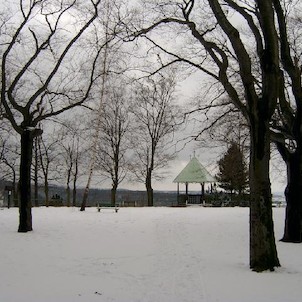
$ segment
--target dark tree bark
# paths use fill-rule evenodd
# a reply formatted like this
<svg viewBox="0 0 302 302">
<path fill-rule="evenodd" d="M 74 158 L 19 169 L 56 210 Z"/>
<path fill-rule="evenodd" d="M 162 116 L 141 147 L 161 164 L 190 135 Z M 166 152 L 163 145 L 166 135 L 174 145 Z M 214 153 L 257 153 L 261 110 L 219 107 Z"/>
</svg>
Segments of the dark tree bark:
<svg viewBox="0 0 302 302">
<path fill-rule="evenodd" d="M 49 186 L 48 179 L 48 175 L 46 175 L 44 179 L 44 186 L 45 202 L 45 206 L 48 207 L 49 205 Z"/>
<path fill-rule="evenodd" d="M 285 86 L 285 79 L 282 75 L 279 100 L 282 125 L 279 122 L 278 131 L 283 133 L 283 137 L 282 141 L 276 141 L 277 147 L 287 167 L 287 186 L 285 192 L 286 204 L 286 210 L 284 234 L 282 241 L 289 242 L 302 242 L 302 153 L 302 94 L 301 71 L 301 67 L 291 51 L 291 44 L 288 37 L 287 21 L 283 9 L 279 0 L 273 0 L 279 26 L 281 51 L 281 58 L 284 69 L 288 76 L 291 82 L 291 92 L 292 97 L 295 102 L 295 106 L 291 106 L 290 101 L 286 99 Z M 289 150 L 286 145 L 285 138 L 295 141 L 296 146 L 294 150 Z"/>
<path fill-rule="evenodd" d="M 34 137 L 42 134 L 42 131 L 37 129 L 35 130 L 29 130 L 25 129 L 21 135 L 21 158 L 20 169 L 19 192 L 19 196 L 20 200 L 19 204 L 19 210 L 20 216 L 18 232 L 23 232 L 32 231 L 32 225 L 31 202 L 31 175 L 32 153 L 33 149 Z"/>
<path fill-rule="evenodd" d="M 75 207 L 77 202 L 77 188 L 78 172 L 78 164 L 79 166 L 78 159 L 79 155 L 78 144 L 77 147 L 75 163 L 75 169 L 73 177 L 73 184 L 72 201 L 72 206 Z"/>
<path fill-rule="evenodd" d="M 301 165 L 302 161 L 302 150 L 299 146 L 290 153 L 283 142 L 276 142 L 277 147 L 282 157 L 286 164 L 287 168 L 287 185 L 285 190 L 286 206 L 285 223 L 284 230 L 284 234 L 281 241 L 285 242 L 300 243 L 302 242 L 302 202 L 301 204 L 302 196 L 302 169 Z"/>
<path fill-rule="evenodd" d="M 89 191 L 90 183 L 89 181 L 87 186 L 86 184 L 86 186 L 84 192 L 82 201 L 80 209 L 80 211 L 85 211 L 85 210 L 87 203 Z"/>
<path fill-rule="evenodd" d="M 287 167 L 288 179 L 287 186 L 285 190 L 286 206 L 286 211 L 284 233 L 283 238 L 280 240 L 286 242 L 302 243 L 302 196 L 301 192 L 302 184 L 302 173 L 300 164 L 302 161 L 302 156 L 301 151 L 290 155 L 286 163 Z"/>
<path fill-rule="evenodd" d="M 145 187 L 146 185 L 147 198 L 148 206 L 151 207 L 154 205 L 153 199 L 153 195 L 152 180 L 152 168 L 149 168 L 146 176 L 146 180 Z"/>
<path fill-rule="evenodd" d="M 116 203 L 117 186 L 118 185 L 113 185 L 111 191 L 111 204 L 113 207 Z"/>
<path fill-rule="evenodd" d="M 39 206 L 38 195 L 38 189 L 39 185 L 38 180 L 39 164 L 38 149 L 38 142 L 36 138 L 34 141 L 34 203 L 35 207 L 37 207 Z"/>
<path fill-rule="evenodd" d="M 277 255 L 274 233 L 272 210 L 272 200 L 269 175 L 269 164 L 270 148 L 269 125 L 268 121 L 265 121 L 260 118 L 256 123 L 251 122 L 251 134 L 250 171 L 250 267 L 256 271 L 263 271 L 268 269 L 272 270 L 280 265 Z"/>
<path fill-rule="evenodd" d="M 113 167 L 114 165 L 113 171 L 110 171 L 112 183 L 111 196 L 111 202 L 112 206 L 115 206 L 116 202 L 116 195 L 118 186 L 121 179 L 123 179 L 120 174 L 121 159 L 122 150 L 121 149 L 121 140 L 125 131 L 125 130 L 121 131 L 123 127 L 124 128 L 120 122 L 118 122 L 119 127 L 116 127 L 120 130 L 115 132 L 117 136 L 117 140 L 114 140 L 113 137 L 111 138 L 112 142 L 111 147 L 112 145 L 113 158 L 113 163 L 112 161 Z"/>
<path fill-rule="evenodd" d="M 72 164 L 71 167 L 69 167 L 67 171 L 66 188 L 66 206 L 69 207 L 70 207 L 71 197 L 71 193 L 70 184 L 71 174 Z"/>
<path fill-rule="evenodd" d="M 68 184 L 67 183 L 66 194 L 66 206 L 69 207 L 70 207 L 71 193 L 70 185 Z"/>
</svg>

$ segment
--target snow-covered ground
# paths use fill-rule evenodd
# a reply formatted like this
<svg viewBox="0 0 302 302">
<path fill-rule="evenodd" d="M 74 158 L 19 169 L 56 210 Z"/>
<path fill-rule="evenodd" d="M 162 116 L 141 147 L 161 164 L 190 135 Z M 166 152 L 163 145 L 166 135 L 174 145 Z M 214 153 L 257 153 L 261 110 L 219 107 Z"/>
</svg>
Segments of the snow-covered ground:
<svg viewBox="0 0 302 302">
<path fill-rule="evenodd" d="M 94 208 L 88 208 L 84 213 L 75 208 L 33 208 L 33 221 L 34 231 L 24 234 L 17 233 L 18 209 L 4 209 L 0 211 L 0 302 L 90 302 L 95 301 L 140 302 L 249 302 L 296 302 L 301 301 L 302 271 L 302 245 L 277 242 L 279 257 L 282 267 L 273 272 L 256 273 L 249 270 L 248 263 L 249 252 L 248 241 L 248 208 L 213 208 L 191 207 L 187 208 L 121 208 L 118 214 L 110 210 L 100 213 Z M 283 229 L 284 208 L 274 208 L 276 239 L 281 238 Z"/>
</svg>

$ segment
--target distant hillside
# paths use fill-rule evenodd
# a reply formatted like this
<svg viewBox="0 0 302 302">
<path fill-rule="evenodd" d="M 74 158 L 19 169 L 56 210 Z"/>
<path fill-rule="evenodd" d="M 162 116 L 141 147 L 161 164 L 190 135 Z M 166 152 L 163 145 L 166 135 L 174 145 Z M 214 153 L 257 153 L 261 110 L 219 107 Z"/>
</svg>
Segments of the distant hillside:
<svg viewBox="0 0 302 302">
<path fill-rule="evenodd" d="M 145 191 L 134 191 L 125 189 L 121 189 L 117 191 L 117 202 L 127 205 L 146 206 L 147 204 L 147 196 Z M 87 206 L 95 206 L 99 203 L 105 202 L 109 202 L 111 198 L 111 189 L 100 189 L 92 188 L 89 192 Z M 154 191 L 154 206 L 171 206 L 177 204 L 177 193 L 172 191 L 173 192 L 168 192 Z M 49 196 L 50 198 L 54 197 L 58 200 L 62 201 L 62 205 L 66 205 L 66 189 L 61 186 L 51 185 L 49 188 Z M 7 192 L 4 191 L 5 186 L 11 185 L 11 183 L 0 179 L 0 196 L 3 195 L 4 197 L 4 204 L 6 204 L 7 196 Z M 43 188 L 44 187 L 40 186 L 38 194 L 38 202 L 40 206 L 45 205 L 45 200 Z M 79 188 L 77 191 L 76 206 L 80 206 L 81 204 L 84 192 L 84 188 Z M 33 199 L 33 193 L 32 196 Z"/>
<path fill-rule="evenodd" d="M 135 191 L 123 189 L 117 190 L 117 202 L 126 204 L 131 205 L 142 206 L 147 206 L 147 196 L 145 191 Z M 94 206 L 100 202 L 109 202 L 111 198 L 111 189 L 98 189 L 92 188 L 89 192 L 87 206 Z M 154 191 L 154 205 L 156 206 L 177 205 L 177 193 L 172 191 L 173 192 L 168 192 Z M 54 186 L 50 188 L 50 197 L 56 194 L 60 196 L 63 200 L 63 204 L 67 203 L 66 202 L 66 191 L 63 187 Z M 77 189 L 77 206 L 80 206 L 84 192 L 84 188 Z"/>
</svg>

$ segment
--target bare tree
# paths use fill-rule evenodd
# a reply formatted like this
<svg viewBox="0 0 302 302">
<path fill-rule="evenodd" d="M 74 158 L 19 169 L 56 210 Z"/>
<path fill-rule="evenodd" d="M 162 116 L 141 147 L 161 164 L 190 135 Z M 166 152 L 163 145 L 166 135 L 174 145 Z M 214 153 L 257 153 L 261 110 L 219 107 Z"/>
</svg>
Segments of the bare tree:
<svg viewBox="0 0 302 302">
<path fill-rule="evenodd" d="M 269 175 L 270 147 L 270 136 L 269 125 L 277 103 L 280 71 L 279 62 L 279 50 L 277 30 L 274 17 L 275 12 L 272 0 L 254 2 L 225 0 L 223 4 L 217 0 L 208 0 L 201 5 L 193 0 L 188 1 L 160 1 L 161 6 L 155 6 L 157 10 L 157 20 L 142 30 L 137 31 L 134 36 L 144 36 L 153 47 L 165 54 L 165 60 L 153 73 L 173 63 L 183 62 L 200 70 L 220 83 L 237 109 L 241 111 L 248 123 L 250 131 L 251 148 L 250 157 L 250 177 L 251 205 L 250 226 L 250 267 L 256 271 L 271 270 L 280 265 L 276 249 L 271 206 L 271 191 Z M 159 35 L 151 35 L 156 30 L 163 29 L 164 24 L 171 25 L 164 30 L 170 30 L 171 36 L 165 35 L 166 39 L 172 36 L 175 40 L 175 33 L 188 43 L 181 52 L 166 41 L 162 44 L 162 39 L 156 39 Z M 232 13 L 239 17 L 246 25 L 245 29 L 249 35 L 249 39 L 244 40 L 241 31 L 242 26 L 232 20 Z M 261 74 L 261 81 L 256 81 L 254 63 L 258 67 Z M 256 56 L 252 58 L 248 47 L 254 47 Z M 253 38 L 253 44 L 249 43 Z"/>
<path fill-rule="evenodd" d="M 14 206 L 18 206 L 18 199 L 17 184 L 18 172 L 17 170 L 19 162 L 18 160 L 20 156 L 19 151 L 19 144 L 16 140 L 16 137 L 13 135 L 12 130 L 5 127 L 1 127 L 0 142 L 0 177 L 11 182 L 12 186 L 12 193 Z"/>
<path fill-rule="evenodd" d="M 59 154 L 58 157 L 58 168 L 57 168 L 60 172 L 59 178 L 66 186 L 66 204 L 68 207 L 72 205 L 75 206 L 76 204 L 76 200 L 77 182 L 80 175 L 79 170 L 79 166 L 82 158 L 83 150 L 86 150 L 87 146 L 87 141 L 84 137 L 86 132 L 86 121 L 83 112 L 71 116 L 70 120 L 61 121 L 61 127 L 56 131 L 57 135 L 57 149 Z M 79 124 L 77 120 L 83 121 Z"/>
<path fill-rule="evenodd" d="M 161 176 L 155 174 L 156 171 L 167 166 L 169 162 L 174 156 L 170 149 L 173 143 L 173 136 L 179 123 L 180 109 L 175 103 L 175 79 L 171 74 L 167 73 L 166 75 L 158 74 L 155 78 L 150 78 L 139 84 L 135 88 L 134 100 L 132 105 L 133 123 L 132 136 L 134 157 L 131 166 L 131 170 L 137 180 L 145 183 L 147 194 L 148 206 L 153 206 L 153 194 L 152 179 Z"/>
<path fill-rule="evenodd" d="M 105 101 L 103 105 L 102 117 L 100 120 L 100 130 L 97 149 L 97 166 L 108 175 L 112 182 L 111 197 L 111 203 L 114 205 L 116 201 L 116 193 L 118 186 L 125 178 L 127 171 L 127 164 L 126 153 L 129 146 L 127 138 L 129 135 L 129 125 L 130 121 L 129 114 L 129 94 L 125 85 L 117 83 L 120 82 L 116 80 L 116 83 L 112 83 L 106 92 Z"/>
<path fill-rule="evenodd" d="M 20 183 L 20 220 L 18 232 L 32 231 L 31 198 L 30 179 L 32 158 L 33 142 L 35 137 L 41 135 L 42 131 L 37 125 L 47 118 L 58 115 L 65 111 L 80 105 L 89 99 L 91 90 L 97 77 L 96 70 L 96 63 L 102 45 L 96 44 L 88 49 L 83 44 L 84 36 L 92 29 L 91 25 L 95 22 L 99 13 L 100 0 L 66 2 L 60 1 L 53 2 L 40 0 L 28 1 L 20 0 L 15 9 L 13 16 L 14 22 L 6 23 L 6 35 L 1 35 L 1 104 L 4 111 L 4 115 L 21 138 Z"/>
<path fill-rule="evenodd" d="M 106 92 L 108 88 L 115 80 L 113 75 L 119 75 L 123 73 L 127 70 L 129 54 L 122 50 L 122 46 L 123 40 L 119 37 L 116 39 L 109 39 L 113 35 L 118 34 L 115 36 L 124 36 L 124 30 L 123 23 L 132 17 L 128 10 L 123 6 L 124 2 L 122 1 L 114 1 L 105 0 L 104 2 L 103 21 L 101 25 L 98 29 L 104 31 L 104 40 L 110 40 L 103 49 L 102 58 L 98 63 L 102 73 L 102 76 L 98 84 L 99 91 L 98 100 L 90 107 L 97 113 L 97 117 L 94 121 L 92 137 L 90 149 L 90 161 L 88 164 L 88 177 L 83 196 L 80 210 L 84 211 L 85 209 L 94 172 L 97 167 L 97 146 L 99 143 L 99 138 L 101 135 L 101 125 L 103 117 L 104 104 L 106 103 Z M 98 43 L 102 43 L 101 39 Z"/>
<path fill-rule="evenodd" d="M 49 184 L 50 180 L 54 179 L 55 175 L 51 175 L 57 170 L 57 161 L 59 154 L 57 150 L 57 146 L 60 140 L 60 135 L 59 137 L 56 132 L 56 136 L 54 137 L 47 136 L 47 138 L 43 137 L 44 134 L 38 138 L 38 151 L 40 168 L 43 176 L 43 181 L 45 201 L 45 205 L 49 207 Z"/>
</svg>

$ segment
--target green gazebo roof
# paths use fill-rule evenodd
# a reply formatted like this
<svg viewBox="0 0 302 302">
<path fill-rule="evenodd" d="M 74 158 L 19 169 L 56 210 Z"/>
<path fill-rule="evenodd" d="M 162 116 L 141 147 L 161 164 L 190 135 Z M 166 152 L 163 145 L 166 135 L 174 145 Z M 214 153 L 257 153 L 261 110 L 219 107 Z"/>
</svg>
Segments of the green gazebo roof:
<svg viewBox="0 0 302 302">
<path fill-rule="evenodd" d="M 174 180 L 173 182 L 176 183 L 198 183 L 215 182 L 217 181 L 202 165 L 198 160 L 196 157 L 193 157 L 183 170 L 182 170 Z"/>
</svg>

